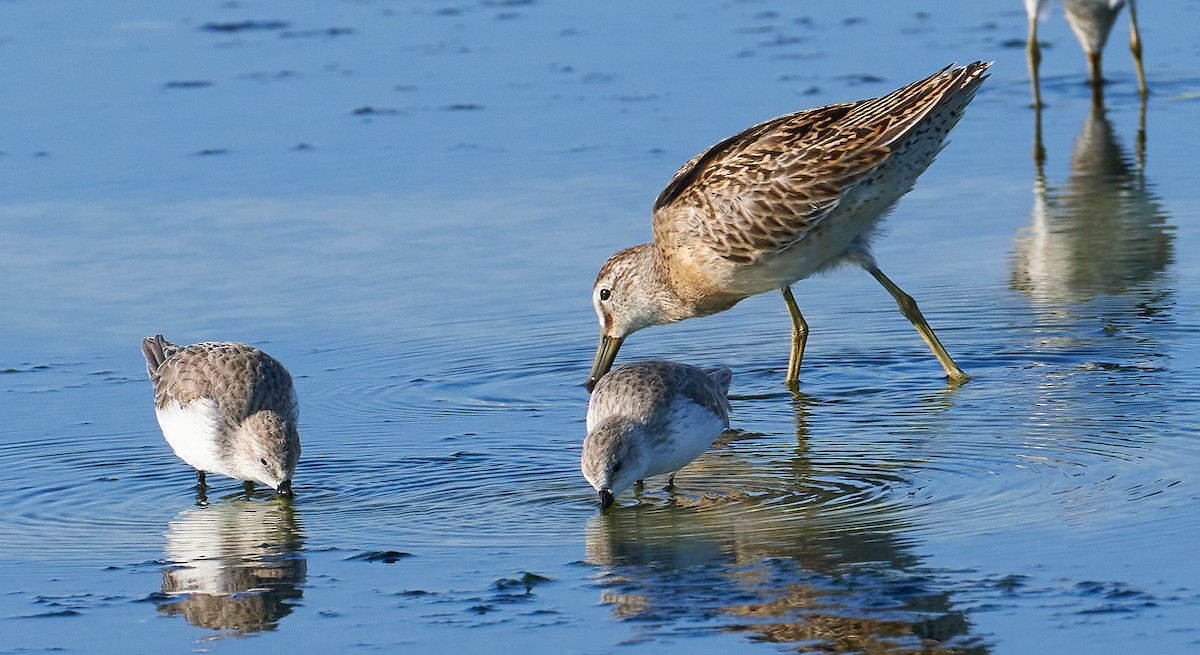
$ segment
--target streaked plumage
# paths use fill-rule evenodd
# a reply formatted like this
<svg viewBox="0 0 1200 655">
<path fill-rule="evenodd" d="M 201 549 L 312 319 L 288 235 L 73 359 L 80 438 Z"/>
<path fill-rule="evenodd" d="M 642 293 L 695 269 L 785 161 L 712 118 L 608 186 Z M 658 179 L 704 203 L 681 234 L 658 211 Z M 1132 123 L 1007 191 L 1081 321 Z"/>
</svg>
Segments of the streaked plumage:
<svg viewBox="0 0 1200 655">
<path fill-rule="evenodd" d="M 985 77 L 989 63 L 977 62 L 964 67 L 943 70 L 880 98 L 839 104 L 787 114 L 752 127 L 713 146 L 683 165 L 657 199 L 653 211 L 653 243 L 630 247 L 613 255 L 603 266 L 594 285 L 593 300 L 601 326 L 601 341 L 589 380 L 590 387 L 609 369 L 624 338 L 641 328 L 724 311 L 748 296 L 773 290 L 783 292 L 793 320 L 793 344 L 787 380 L 796 382 L 808 328 L 790 291 L 790 284 L 848 261 L 862 266 L 888 289 L 955 381 L 967 378 L 944 351 L 912 300 L 879 271 L 870 253 L 870 237 L 879 222 L 933 160 Z"/>
<path fill-rule="evenodd" d="M 212 472 L 248 482 L 265 484 L 283 495 L 291 495 L 292 476 L 300 455 L 297 402 L 291 376 L 278 361 L 256 348 L 244 344 L 208 342 L 187 346 L 172 345 L 160 335 L 144 339 L 142 346 L 148 374 L 153 384 L 156 416 L 166 440 L 178 457 L 196 469 L 200 486 L 205 484 L 205 472 Z"/>
<path fill-rule="evenodd" d="M 675 472 L 698 457 L 729 427 L 729 403 L 726 396 L 733 374 L 726 368 L 705 369 L 664 361 L 646 361 L 618 367 L 600 380 L 590 398 L 586 421 L 588 433 L 584 441 L 581 468 L 586 479 L 599 493 L 602 506 L 607 507 L 616 495 L 645 478 L 670 473 L 672 483 Z"/>
</svg>

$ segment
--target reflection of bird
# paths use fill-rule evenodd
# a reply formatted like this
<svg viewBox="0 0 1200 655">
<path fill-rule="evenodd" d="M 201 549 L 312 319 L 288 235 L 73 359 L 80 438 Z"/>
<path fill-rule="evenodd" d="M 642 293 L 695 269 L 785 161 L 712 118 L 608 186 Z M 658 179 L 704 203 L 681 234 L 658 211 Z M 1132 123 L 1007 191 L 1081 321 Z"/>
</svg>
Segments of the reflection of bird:
<svg viewBox="0 0 1200 655">
<path fill-rule="evenodd" d="M 581 466 L 584 476 L 599 493 L 602 506 L 607 508 L 621 492 L 648 477 L 671 473 L 669 484 L 673 483 L 675 472 L 698 457 L 728 428 L 730 406 L 726 396 L 733 374 L 727 369 L 705 369 L 664 361 L 649 361 L 622 366 L 605 376 L 591 394 L 587 415 L 587 435 L 584 442 Z"/>
<path fill-rule="evenodd" d="M 171 563 L 163 572 L 162 592 L 170 598 L 158 604 L 158 610 L 166 614 L 180 614 L 191 624 L 200 627 L 249 633 L 274 628 L 279 620 L 291 612 L 289 601 L 302 597 L 301 585 L 306 581 L 306 560 L 299 556 L 303 540 L 290 503 L 257 503 L 234 501 L 190 509 L 169 524 L 165 534 L 165 559 Z"/>
<path fill-rule="evenodd" d="M 1067 21 L 1088 58 L 1090 81 L 1096 89 L 1103 83 L 1102 68 L 1102 52 L 1117 17 L 1127 0 L 1061 0 Z M 1041 105 L 1038 71 L 1041 59 L 1040 48 L 1037 39 L 1037 29 L 1040 16 L 1049 4 L 1049 0 L 1025 0 L 1029 28 L 1027 40 L 1028 56 L 1035 105 Z M 1135 0 L 1128 0 L 1130 19 L 1130 47 L 1134 60 L 1140 92 L 1144 95 L 1147 89 L 1143 67 L 1141 42 L 1138 27 Z"/>
<path fill-rule="evenodd" d="M 641 328 L 724 311 L 749 296 L 773 290 L 782 292 L 792 318 L 793 336 L 787 382 L 796 385 L 808 329 L 790 289 L 791 283 L 848 261 L 864 267 L 888 290 L 935 354 L 953 381 L 967 378 L 942 347 L 912 299 L 880 271 L 870 253 L 870 240 L 878 223 L 934 159 L 986 75 L 989 64 L 977 62 L 965 67 L 943 70 L 881 98 L 828 106 L 789 114 L 764 122 L 713 146 L 684 165 L 657 198 L 653 216 L 654 243 L 635 246 L 616 253 L 603 266 L 594 285 L 593 300 L 601 326 L 600 342 L 587 386 L 592 387 L 611 366 L 625 337 Z"/>
<path fill-rule="evenodd" d="M 204 343 L 181 347 L 166 341 L 161 335 L 144 339 L 142 348 L 154 389 L 156 416 L 168 443 L 179 457 L 196 469 L 200 488 L 204 488 L 206 471 L 246 481 L 247 491 L 257 482 L 267 485 L 282 495 L 292 495 L 292 476 L 300 454 L 297 402 L 291 377 L 279 362 L 256 348 L 239 343 Z"/>
<path fill-rule="evenodd" d="M 1171 239 L 1161 207 L 1147 186 L 1141 165 L 1136 165 L 1119 145 L 1102 104 L 1094 102 L 1073 147 L 1068 178 L 1059 188 L 1046 183 L 1039 164 L 1031 226 L 1018 241 L 1013 285 L 1030 293 L 1035 298 L 1054 304 L 1085 300 L 1098 293 L 1118 293 L 1153 276 L 1165 268 L 1171 257 Z"/>
<path fill-rule="evenodd" d="M 600 602 L 610 606 L 613 620 L 632 620 L 652 635 L 656 628 L 675 635 L 681 626 L 702 622 L 708 629 L 745 635 L 748 640 L 790 645 L 792 651 L 830 653 L 926 653 L 932 655 L 971 653 L 987 654 L 964 611 L 955 606 L 954 597 L 932 577 L 918 574 L 920 561 L 911 551 L 911 542 L 895 524 L 871 530 L 827 529 L 830 525 L 794 519 L 795 506 L 779 506 L 766 499 L 738 513 L 675 505 L 629 507 L 629 511 L 600 513 L 589 521 L 586 537 L 586 560 L 597 567 Z"/>
</svg>

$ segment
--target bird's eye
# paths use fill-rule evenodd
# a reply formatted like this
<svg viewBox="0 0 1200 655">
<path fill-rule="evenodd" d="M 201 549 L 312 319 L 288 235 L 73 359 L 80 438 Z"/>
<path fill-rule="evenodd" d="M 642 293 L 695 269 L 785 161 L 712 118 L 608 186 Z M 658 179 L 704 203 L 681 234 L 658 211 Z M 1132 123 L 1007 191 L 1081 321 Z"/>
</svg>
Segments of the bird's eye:
<svg viewBox="0 0 1200 655">
<path fill-rule="evenodd" d="M 601 301 L 607 301 L 611 296 L 611 291 L 607 288 L 602 288 L 599 293 L 599 297 Z"/>
<path fill-rule="evenodd" d="M 260 461 L 263 466 L 267 466 L 267 461 L 264 459 L 266 458 L 261 458 Z"/>
</svg>

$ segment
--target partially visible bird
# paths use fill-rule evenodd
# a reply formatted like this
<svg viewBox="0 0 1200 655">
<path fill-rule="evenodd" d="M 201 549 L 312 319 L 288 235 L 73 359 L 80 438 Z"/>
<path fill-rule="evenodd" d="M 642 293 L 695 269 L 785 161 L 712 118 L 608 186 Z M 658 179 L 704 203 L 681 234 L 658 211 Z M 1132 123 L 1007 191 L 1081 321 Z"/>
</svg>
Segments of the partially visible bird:
<svg viewBox="0 0 1200 655">
<path fill-rule="evenodd" d="M 1067 21 L 1088 58 L 1090 83 L 1097 89 L 1103 84 L 1102 65 L 1102 52 L 1119 13 L 1128 3 L 1130 18 L 1130 48 L 1134 61 L 1140 94 L 1146 95 L 1147 87 L 1143 66 L 1142 45 L 1137 21 L 1136 0 L 1061 0 Z M 1048 6 L 1050 0 L 1024 0 L 1028 21 L 1027 51 L 1035 105 L 1041 106 L 1039 75 L 1041 52 L 1037 37 L 1038 21 Z"/>
<path fill-rule="evenodd" d="M 682 166 L 654 203 L 653 242 L 618 251 L 602 267 L 593 288 L 593 301 L 601 328 L 600 342 L 587 384 L 590 389 L 609 370 L 625 337 L 642 328 L 720 312 L 753 295 L 774 290 L 782 292 L 794 326 L 786 383 L 795 386 L 809 329 L 789 288 L 792 283 L 849 261 L 867 270 L 896 300 L 903 315 L 911 321 L 954 382 L 968 378 L 944 349 L 913 300 L 879 270 L 869 248 L 876 226 L 931 163 L 985 78 L 989 63 L 978 62 L 962 67 L 942 70 L 880 98 L 839 104 L 789 114 L 758 124 L 709 148 Z"/>
<path fill-rule="evenodd" d="M 675 472 L 697 458 L 728 428 L 730 406 L 726 395 L 733 375 L 727 368 L 702 369 L 683 364 L 661 361 L 646 361 L 618 367 L 599 381 L 590 397 L 586 422 L 588 433 L 584 441 L 581 468 L 584 476 L 598 493 L 602 507 L 607 508 L 621 492 L 646 478 L 670 473 L 668 486 L 673 485 Z"/>
<path fill-rule="evenodd" d="M 298 429 L 298 405 L 291 376 L 279 362 L 259 349 L 241 343 L 209 342 L 186 346 L 172 344 L 160 335 L 143 339 L 142 350 L 154 391 L 155 413 L 165 438 L 177 456 L 196 469 L 199 489 L 205 489 L 205 473 L 210 472 L 245 481 L 247 492 L 258 482 L 272 488 L 281 496 L 292 497 L 292 478 L 301 450 Z"/>
</svg>

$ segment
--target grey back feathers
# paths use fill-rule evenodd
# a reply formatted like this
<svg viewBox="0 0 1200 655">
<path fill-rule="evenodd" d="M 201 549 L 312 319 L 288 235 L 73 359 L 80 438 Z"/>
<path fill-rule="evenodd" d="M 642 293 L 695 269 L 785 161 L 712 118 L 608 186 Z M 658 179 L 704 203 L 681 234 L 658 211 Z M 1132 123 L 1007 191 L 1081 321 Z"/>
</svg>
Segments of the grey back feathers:
<svg viewBox="0 0 1200 655">
<path fill-rule="evenodd" d="M 172 400 L 184 405 L 199 398 L 211 398 L 217 402 L 222 414 L 237 422 L 258 411 L 269 410 L 280 412 L 294 422 L 298 417 L 291 376 L 277 360 L 258 349 L 244 344 L 228 342 L 209 342 L 180 347 L 158 335 L 144 339 L 142 346 L 148 373 L 154 388 L 156 407 L 162 408 Z"/>
<path fill-rule="evenodd" d="M 683 397 L 713 412 L 728 426 L 730 407 L 726 394 L 732 378 L 732 372 L 726 368 L 701 369 L 683 364 L 664 361 L 643 361 L 616 368 L 600 379 L 593 392 L 589 405 L 589 423 L 595 418 L 621 417 L 645 424 L 651 429 L 662 429 L 666 426 L 657 424 L 666 420 L 667 414 L 661 410 L 673 397 Z"/>
</svg>

